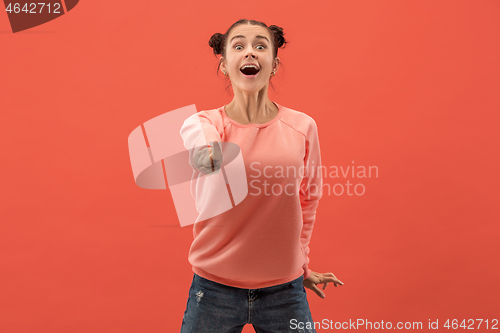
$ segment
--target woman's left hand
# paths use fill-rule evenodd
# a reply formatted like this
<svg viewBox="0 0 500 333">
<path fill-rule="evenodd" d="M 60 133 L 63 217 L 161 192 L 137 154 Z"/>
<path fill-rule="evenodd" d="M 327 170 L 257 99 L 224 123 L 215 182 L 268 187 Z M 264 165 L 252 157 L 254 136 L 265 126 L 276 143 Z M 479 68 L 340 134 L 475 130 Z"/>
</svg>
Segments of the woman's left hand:
<svg viewBox="0 0 500 333">
<path fill-rule="evenodd" d="M 317 284 L 324 284 L 323 291 L 327 286 L 329 282 L 333 282 L 336 288 L 337 284 L 344 285 L 344 283 L 337 279 L 333 273 L 318 273 L 311 270 L 311 275 L 305 280 L 303 282 L 304 287 L 313 290 L 320 298 L 325 298 L 325 294 L 318 288 Z"/>
</svg>

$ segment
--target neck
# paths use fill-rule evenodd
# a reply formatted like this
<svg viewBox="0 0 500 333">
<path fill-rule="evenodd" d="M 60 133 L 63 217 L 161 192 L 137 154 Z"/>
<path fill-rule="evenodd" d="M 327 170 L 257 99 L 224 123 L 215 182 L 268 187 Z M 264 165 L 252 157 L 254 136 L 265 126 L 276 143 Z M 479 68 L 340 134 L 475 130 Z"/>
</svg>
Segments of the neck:
<svg viewBox="0 0 500 333">
<path fill-rule="evenodd" d="M 232 119 L 241 123 L 260 123 L 267 122 L 268 118 L 273 118 L 278 112 L 276 105 L 270 100 L 268 96 L 260 93 L 256 94 L 235 93 L 235 96 L 231 102 L 225 106 L 226 114 Z"/>
</svg>

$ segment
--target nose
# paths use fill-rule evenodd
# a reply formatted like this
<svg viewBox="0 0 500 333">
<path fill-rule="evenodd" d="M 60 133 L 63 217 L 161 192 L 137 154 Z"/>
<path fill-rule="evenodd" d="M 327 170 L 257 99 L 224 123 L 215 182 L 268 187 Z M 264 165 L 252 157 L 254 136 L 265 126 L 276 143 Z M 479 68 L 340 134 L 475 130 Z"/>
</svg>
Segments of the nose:
<svg viewBox="0 0 500 333">
<path fill-rule="evenodd" d="M 250 47 L 249 51 L 246 52 L 245 57 L 246 58 L 248 58 L 250 56 L 254 58 L 256 57 L 256 55 L 253 49 L 251 48 Z"/>
</svg>

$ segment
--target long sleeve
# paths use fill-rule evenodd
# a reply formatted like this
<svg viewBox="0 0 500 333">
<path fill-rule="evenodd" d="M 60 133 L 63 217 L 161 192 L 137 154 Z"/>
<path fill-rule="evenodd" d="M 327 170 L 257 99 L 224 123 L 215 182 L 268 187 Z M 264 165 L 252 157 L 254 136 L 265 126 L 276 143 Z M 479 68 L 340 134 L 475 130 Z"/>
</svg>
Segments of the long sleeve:
<svg viewBox="0 0 500 333">
<path fill-rule="evenodd" d="M 278 116 L 265 123 L 241 124 L 228 117 L 223 106 L 216 109 L 202 111 L 185 121 L 180 132 L 186 149 L 190 151 L 214 141 L 221 140 L 222 153 L 227 159 L 217 175 L 206 177 L 194 169 L 191 184 L 191 191 L 199 216 L 193 226 L 193 238 L 188 257 L 194 273 L 206 279 L 237 288 L 256 289 L 279 285 L 295 280 L 303 276 L 306 280 L 311 274 L 309 267 L 309 244 L 316 216 L 316 211 L 322 192 L 321 160 L 317 125 L 313 118 L 304 113 L 272 102 L 278 106 Z M 220 195 L 213 195 L 214 190 L 220 191 Z"/>
<path fill-rule="evenodd" d="M 323 193 L 323 184 L 321 164 L 321 156 L 318 132 L 316 123 L 311 117 L 311 122 L 306 137 L 306 151 L 304 161 L 305 168 L 304 177 L 302 180 L 300 188 L 300 198 L 303 220 L 303 225 L 300 239 L 304 252 L 306 258 L 306 262 L 303 267 L 304 273 L 304 280 L 310 276 L 311 271 L 308 267 L 309 261 L 309 244 L 311 237 L 316 216 L 316 212 L 318 205 Z"/>
<path fill-rule="evenodd" d="M 216 120 L 211 118 L 206 111 L 201 111 L 187 118 L 184 122 L 180 130 L 180 134 L 183 140 L 185 148 L 191 152 L 190 159 L 199 150 L 200 150 L 214 141 L 222 142 L 222 140 L 217 127 L 222 128 L 222 124 L 217 124 Z"/>
</svg>

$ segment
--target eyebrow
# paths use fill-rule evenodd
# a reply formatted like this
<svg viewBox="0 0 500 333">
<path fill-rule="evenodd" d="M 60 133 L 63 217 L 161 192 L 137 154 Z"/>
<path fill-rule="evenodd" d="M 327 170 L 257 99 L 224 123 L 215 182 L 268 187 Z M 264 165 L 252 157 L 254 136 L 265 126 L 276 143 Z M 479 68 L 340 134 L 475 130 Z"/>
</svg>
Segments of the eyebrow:
<svg viewBox="0 0 500 333">
<path fill-rule="evenodd" d="M 246 38 L 245 36 L 241 35 L 235 35 L 237 36 L 233 36 L 230 41 L 231 42 L 234 40 L 232 39 L 241 38 Z M 266 37 L 261 35 L 257 35 L 256 38 L 264 39 L 267 40 L 268 43 L 269 41 L 270 40 Z"/>
</svg>

